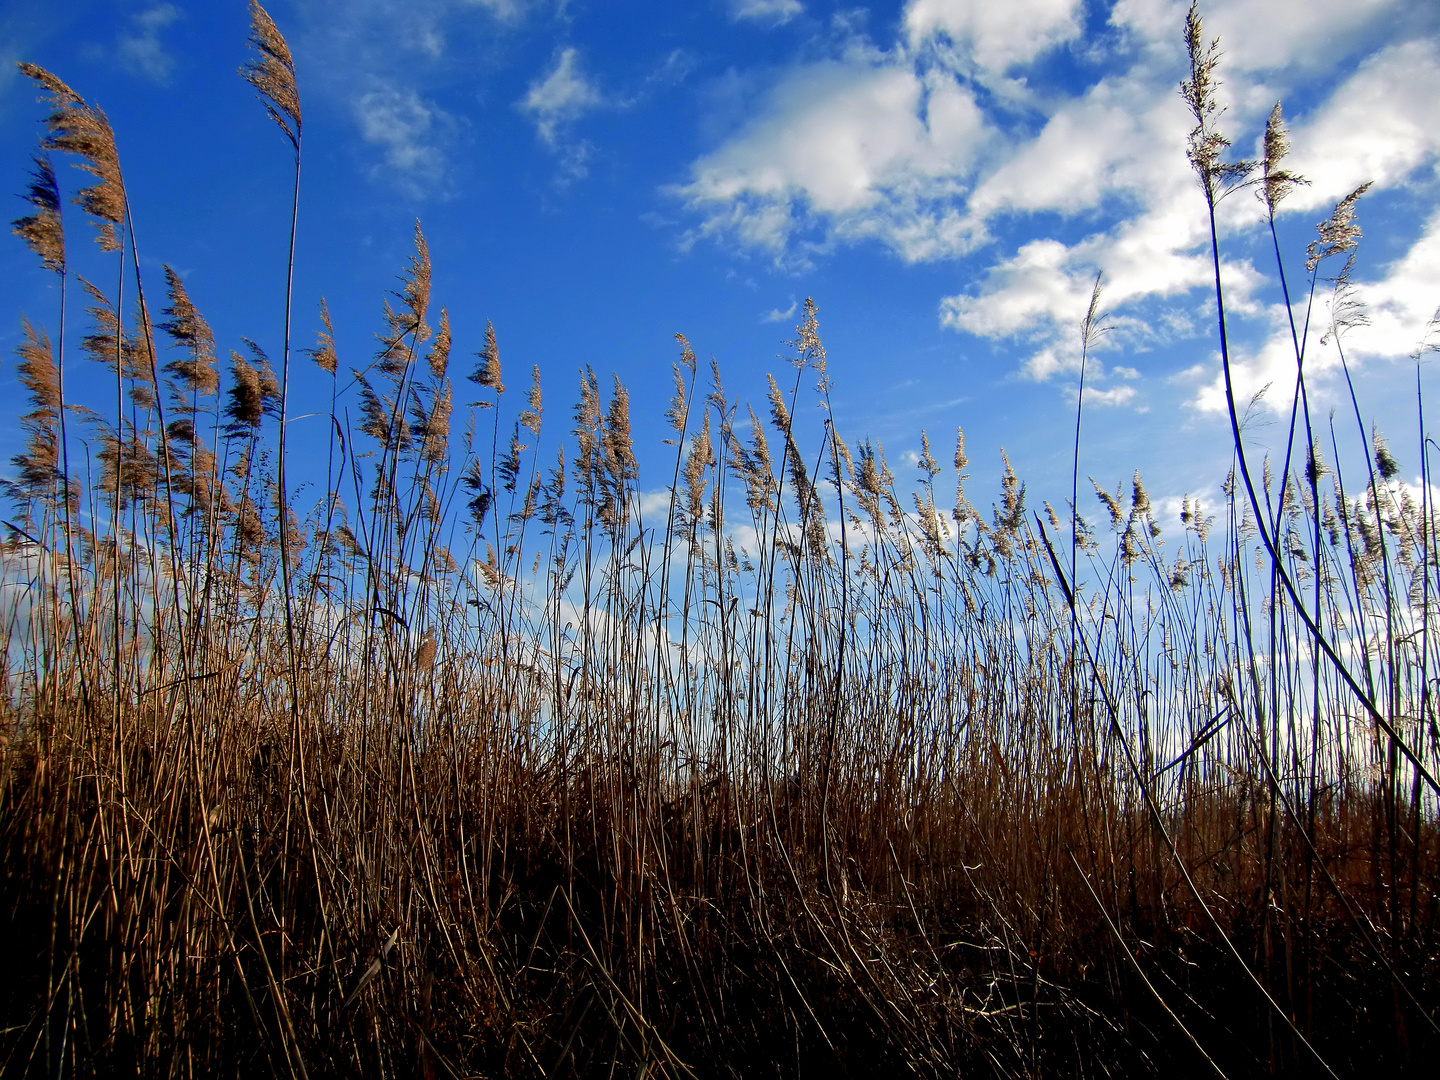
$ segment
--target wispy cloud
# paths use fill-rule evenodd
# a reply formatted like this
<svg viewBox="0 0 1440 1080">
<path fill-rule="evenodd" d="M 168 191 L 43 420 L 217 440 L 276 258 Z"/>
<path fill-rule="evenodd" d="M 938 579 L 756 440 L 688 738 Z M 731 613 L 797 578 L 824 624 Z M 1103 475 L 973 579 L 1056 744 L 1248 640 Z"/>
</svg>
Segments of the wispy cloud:
<svg viewBox="0 0 1440 1080">
<path fill-rule="evenodd" d="M 670 51 L 665 57 L 645 78 L 645 84 L 647 88 L 655 86 L 671 86 L 683 82 L 695 68 L 697 62 L 695 56 L 687 50 L 678 48 Z"/>
<path fill-rule="evenodd" d="M 793 317 L 797 309 L 797 302 L 793 297 L 791 303 L 787 310 L 781 311 L 778 307 L 771 310 L 768 314 L 763 317 L 762 322 L 767 323 L 778 323 L 786 321 Z"/>
<path fill-rule="evenodd" d="M 527 0 L 458 0 L 461 6 L 478 7 L 487 10 L 496 18 L 505 21 L 515 21 L 521 19 L 531 9 L 537 5 Z"/>
<path fill-rule="evenodd" d="M 453 194 L 458 148 L 468 127 L 449 95 L 468 78 L 502 67 L 513 37 L 542 0 L 347 0 L 339 4 L 318 0 L 293 0 L 298 32 L 284 28 L 303 71 L 305 93 L 335 100 L 353 117 L 368 153 L 365 167 L 373 179 L 415 197 Z"/>
<path fill-rule="evenodd" d="M 118 37 L 115 47 L 115 57 L 120 66 L 131 74 L 163 84 L 168 82 L 174 66 L 174 59 L 165 48 L 161 38 L 161 33 L 181 16 L 180 8 L 167 3 L 159 3 L 130 16 L 128 29 Z"/>
<path fill-rule="evenodd" d="M 444 194 L 448 191 L 448 148 L 460 124 L 456 118 L 412 89 L 381 84 L 359 95 L 354 104 L 354 114 L 364 139 L 380 151 L 383 160 L 372 169 L 372 174 L 388 181 L 413 196 Z"/>
<path fill-rule="evenodd" d="M 551 68 L 544 76 L 532 82 L 525 97 L 517 104 L 520 109 L 531 116 L 538 135 L 548 146 L 555 147 L 563 128 L 588 112 L 602 106 L 606 100 L 599 88 L 581 69 L 577 50 L 572 46 L 559 51 Z"/>
<path fill-rule="evenodd" d="M 729 6 L 731 18 L 737 21 L 751 21 L 767 23 L 774 25 L 784 25 L 804 11 L 803 5 L 796 0 L 730 0 Z"/>
</svg>

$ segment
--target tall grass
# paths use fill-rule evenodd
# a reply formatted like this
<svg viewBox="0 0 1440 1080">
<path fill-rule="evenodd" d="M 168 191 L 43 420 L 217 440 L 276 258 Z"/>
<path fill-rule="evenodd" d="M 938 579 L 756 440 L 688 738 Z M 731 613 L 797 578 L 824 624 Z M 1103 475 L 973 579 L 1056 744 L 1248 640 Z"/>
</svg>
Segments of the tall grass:
<svg viewBox="0 0 1440 1080">
<path fill-rule="evenodd" d="M 918 485 L 897 480 L 879 449 L 835 429 L 815 306 L 809 303 L 762 417 L 739 403 L 678 339 L 668 509 L 643 514 L 626 392 L 587 369 L 567 417 L 507 386 L 493 328 L 468 379 L 481 399 L 456 436 L 448 315 L 434 316 L 424 235 L 382 313 L 379 355 L 341 362 L 329 321 L 310 358 L 334 379 L 324 494 L 304 507 L 285 478 L 290 284 L 281 372 L 250 342 L 221 377 L 213 334 L 173 272 L 161 319 L 150 316 L 114 140 L 105 117 L 51 74 L 26 66 L 53 104 L 46 143 L 97 174 L 79 201 L 118 260 L 116 299 L 82 278 L 91 320 L 80 349 L 115 373 L 114 414 L 76 409 L 64 398 L 69 284 L 59 182 L 42 156 L 17 229 L 61 284 L 56 343 L 26 322 L 20 375 L 33 400 L 9 492 L 0 814 L 8 978 L 0 992 L 0 1070 L 7 1074 L 565 1076 L 1302 1074 L 1424 1070 L 1437 1050 L 1437 933 L 1435 522 L 1427 481 L 1414 493 L 1378 436 L 1348 462 L 1310 414 L 1299 330 L 1292 445 L 1278 473 L 1248 457 L 1232 393 L 1236 465 L 1215 508 L 1185 500 L 1182 535 L 1163 538 L 1141 477 L 1114 493 L 1095 483 L 1102 517 L 1031 511 L 1007 459 L 990 509 L 972 502 L 963 433 L 946 468 L 925 439 Z M 1222 162 L 1209 49 L 1191 12 L 1192 157 L 1207 208 L 1257 178 L 1272 213 L 1288 182 L 1278 108 L 1262 169 Z M 255 62 L 244 72 L 290 140 L 299 177 L 300 95 L 279 29 L 253 4 Z M 1308 272 L 1354 244 L 1351 198 L 1323 228 Z M 822 431 L 798 431 L 797 405 L 814 393 L 827 409 Z M 101 449 L 94 461 L 72 454 L 78 421 Z M 1229 366 L 1216 235 L 1218 330 Z M 1084 345 L 1102 329 L 1096 285 Z M 1332 309 L 1343 345 L 1345 274 Z"/>
</svg>

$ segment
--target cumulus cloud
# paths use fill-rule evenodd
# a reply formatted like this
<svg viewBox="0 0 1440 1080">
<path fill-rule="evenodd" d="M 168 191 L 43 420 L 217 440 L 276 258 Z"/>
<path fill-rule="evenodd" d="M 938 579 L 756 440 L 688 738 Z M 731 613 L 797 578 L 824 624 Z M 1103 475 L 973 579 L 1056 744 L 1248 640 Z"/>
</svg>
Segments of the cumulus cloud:
<svg viewBox="0 0 1440 1080">
<path fill-rule="evenodd" d="M 796 0 L 730 0 L 729 6 L 731 18 L 736 21 L 751 21 L 767 23 L 774 25 L 783 25 L 803 12 L 803 5 Z"/>
<path fill-rule="evenodd" d="M 577 49 L 567 46 L 559 52 L 552 67 L 546 75 L 532 82 L 525 97 L 517 104 L 520 109 L 531 116 L 539 136 L 548 146 L 555 147 L 563 127 L 605 103 L 605 98 L 596 84 L 581 71 Z"/>
<path fill-rule="evenodd" d="M 1044 52 L 1079 35 L 1081 27 L 1077 17 L 1082 7 L 1080 0 L 1007 0 L 1003 3 L 968 0 L 912 0 L 903 16 L 904 29 L 910 46 L 915 49 L 928 40 L 944 35 L 980 68 L 998 73 L 1018 64 L 1031 61 Z"/>
<path fill-rule="evenodd" d="M 1369 281 L 1357 280 L 1350 296 L 1362 318 L 1340 336 L 1345 354 L 1351 365 L 1372 361 L 1386 361 L 1408 356 L 1419 347 L 1440 307 L 1440 211 L 1433 212 L 1419 237 L 1404 255 L 1389 265 L 1383 275 Z M 1285 392 L 1268 394 L 1261 401 L 1273 411 L 1288 410 L 1296 369 L 1294 347 L 1289 320 L 1282 304 L 1269 308 L 1269 334 L 1254 350 L 1240 350 L 1232 360 L 1232 383 L 1237 401 L 1243 403 L 1267 385 Z M 1334 296 L 1320 296 L 1305 345 L 1307 386 L 1320 384 L 1340 371 L 1340 356 L 1334 339 L 1331 318 Z M 1191 404 L 1201 412 L 1223 412 L 1227 407 L 1223 373 L 1217 372 L 1199 388 Z M 1296 320 L 1303 326 L 1304 311 L 1297 305 Z"/>
<path fill-rule="evenodd" d="M 1355 46 L 1358 32 L 1374 24 L 1378 17 L 1399 6 L 1401 0 L 1213 0 L 1202 7 L 1207 38 L 1219 37 L 1224 52 L 1223 65 L 1231 73 L 1250 73 L 1291 68 L 1311 68 L 1334 63 L 1337 49 L 1343 54 Z M 1112 11 L 1111 22 L 1137 34 L 1153 46 L 1180 55 L 1180 40 L 1175 32 L 1189 6 L 1188 0 L 1120 0 Z"/>
<path fill-rule="evenodd" d="M 162 31 L 180 17 L 181 12 L 176 6 L 161 2 L 131 16 L 129 30 L 119 36 L 115 49 L 115 56 L 121 66 L 131 74 L 163 84 L 167 82 L 174 66 L 174 58 L 167 52 L 161 39 Z"/>
<path fill-rule="evenodd" d="M 1084 403 L 1086 407 L 1119 407 L 1134 403 L 1138 393 L 1134 386 L 1125 384 L 1109 389 L 1099 389 L 1091 387 L 1085 388 Z"/>
<path fill-rule="evenodd" d="M 687 181 L 669 189 L 696 217 L 684 243 L 710 239 L 800 264 L 841 244 L 877 239 L 907 262 L 966 259 L 967 285 L 938 304 L 941 323 L 965 334 L 1027 343 L 1022 373 L 1039 381 L 1072 374 L 1079 366 L 1077 333 L 1097 270 L 1103 269 L 1116 344 L 1156 346 L 1203 332 L 1212 273 L 1205 209 L 1183 151 L 1192 120 L 1176 90 L 1186 70 L 1181 33 L 1187 0 L 1119 0 L 1110 13 L 1111 32 L 1082 43 L 1084 9 L 1079 0 L 1014 0 L 1004 5 L 955 0 L 910 0 L 888 47 L 849 34 L 827 59 L 797 61 L 720 144 L 691 163 Z M 1440 43 L 1406 32 L 1397 0 L 1218 0 L 1207 6 L 1205 34 L 1221 37 L 1225 131 L 1235 139 L 1237 155 L 1253 155 L 1272 104 L 1294 91 L 1291 168 L 1310 179 L 1281 206 L 1282 215 L 1317 214 L 1364 180 L 1377 192 L 1434 178 L 1440 147 L 1431 98 L 1440 80 Z M 1351 335 L 1356 355 L 1394 354 L 1433 311 L 1438 298 L 1420 296 L 1433 240 L 1423 240 L 1382 279 L 1356 288 L 1371 308 L 1371 324 Z M 1285 313 L 1259 302 L 1267 280 L 1238 247 L 1223 261 L 1229 311 L 1262 332 L 1252 354 L 1236 353 L 1247 394 L 1293 362 Z M 1026 81 L 1057 50 L 1074 46 L 1101 71 L 1077 91 L 1033 91 Z M 1242 191 L 1220 205 L 1222 234 L 1240 238 L 1264 227 L 1263 204 Z M 1141 406 L 1133 386 L 1096 390 L 1096 404 Z M 1190 384 L 1201 409 L 1215 407 L 1214 385 L 1207 376 Z"/>
<path fill-rule="evenodd" d="M 672 190 L 703 218 L 700 235 L 725 236 L 781 254 L 796 234 L 815 227 L 823 244 L 834 238 L 878 237 L 908 260 L 965 250 L 969 240 L 967 225 L 953 209 L 975 155 L 989 135 L 973 93 L 948 73 L 935 69 L 923 73 L 882 58 L 862 56 L 808 65 L 797 70 L 772 91 L 762 111 L 736 137 L 692 165 L 690 182 Z"/>
<path fill-rule="evenodd" d="M 1434 88 L 1440 85 L 1440 49 L 1435 41 L 1417 40 L 1386 47 L 1365 60 L 1353 76 L 1340 85 L 1326 103 L 1307 117 L 1292 131 L 1293 154 L 1290 166 L 1310 180 L 1310 186 L 1298 189 L 1285 204 L 1286 211 L 1324 209 L 1363 182 L 1372 182 L 1378 190 L 1404 181 L 1423 163 L 1434 160 L 1440 149 L 1440 127 L 1435 117 Z"/>
</svg>

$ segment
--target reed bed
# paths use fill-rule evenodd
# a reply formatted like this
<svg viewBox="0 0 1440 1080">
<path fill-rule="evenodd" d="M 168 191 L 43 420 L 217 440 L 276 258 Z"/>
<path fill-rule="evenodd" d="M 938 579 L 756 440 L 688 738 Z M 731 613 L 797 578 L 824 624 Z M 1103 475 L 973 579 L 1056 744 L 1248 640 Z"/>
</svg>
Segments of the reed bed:
<svg viewBox="0 0 1440 1080">
<path fill-rule="evenodd" d="M 234 351 L 223 374 L 210 328 L 172 272 L 162 301 L 145 294 L 114 137 L 104 116 L 52 74 L 26 65 L 51 105 L 45 151 L 75 156 L 96 181 L 77 198 L 116 267 L 113 295 L 80 278 L 88 309 L 80 352 L 114 374 L 110 408 L 65 399 L 75 337 L 62 303 L 55 342 L 27 322 L 19 372 L 32 399 L 6 521 L 0 830 L 8 976 L 0 990 L 0 1068 L 6 1075 L 597 1076 L 1418 1074 L 1437 1053 L 1437 902 L 1436 550 L 1429 484 L 1403 486 L 1390 447 L 1359 424 L 1366 457 L 1348 462 L 1310 413 L 1300 354 L 1286 459 L 1250 461 L 1232 400 L 1236 457 L 1221 506 L 1184 505 L 1183 535 L 1162 536 L 1142 480 L 1088 502 L 1034 511 L 1007 460 L 989 509 L 972 503 L 963 433 L 942 467 L 925 438 L 918 484 L 896 479 L 878 447 L 793 423 L 800 400 L 829 401 L 824 349 L 811 303 L 759 414 L 730 395 L 678 339 L 668 510 L 643 514 L 626 390 L 586 371 L 568 414 L 506 384 L 493 329 L 463 390 L 451 383 L 449 317 L 435 313 L 424 234 L 381 314 L 377 355 L 342 361 L 329 324 L 312 349 L 292 345 L 287 279 L 283 355 Z M 1206 208 L 1244 187 L 1276 206 L 1288 187 L 1278 106 L 1260 163 L 1227 163 L 1213 96 L 1214 54 L 1191 11 L 1191 154 Z M 290 371 L 313 362 L 335 379 L 331 401 L 305 404 L 336 418 L 322 496 L 302 506 L 285 471 Z M 299 92 L 284 37 L 254 4 L 251 82 L 299 165 L 303 142 Z M 42 155 L 17 229 L 70 296 L 60 185 Z M 1354 196 L 1322 228 L 1307 269 L 1325 310 L 1322 267 L 1355 246 Z M 1343 349 L 1347 273 L 1330 306 Z M 1103 332 L 1098 286 L 1082 340 Z M 79 461 L 77 427 L 100 451 Z"/>
</svg>

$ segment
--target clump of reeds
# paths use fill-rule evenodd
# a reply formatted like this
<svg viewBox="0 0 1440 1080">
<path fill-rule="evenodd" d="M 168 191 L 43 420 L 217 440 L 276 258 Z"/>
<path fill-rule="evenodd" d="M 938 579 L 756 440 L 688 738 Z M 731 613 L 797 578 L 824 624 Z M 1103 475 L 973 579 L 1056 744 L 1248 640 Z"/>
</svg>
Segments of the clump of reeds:
<svg viewBox="0 0 1440 1080">
<path fill-rule="evenodd" d="M 965 494 L 972 461 L 957 431 L 951 508 L 927 436 L 917 485 L 896 478 L 879 447 L 797 422 L 806 381 L 829 403 L 817 309 L 808 301 L 792 347 L 794 380 L 769 382 L 769 426 L 739 405 L 679 338 L 668 512 L 644 517 L 626 393 L 586 369 L 566 432 L 543 405 L 538 368 L 523 404 L 508 398 L 493 326 L 470 378 L 483 396 L 456 439 L 447 313 L 434 326 L 424 234 L 382 314 L 377 356 L 341 357 L 324 302 L 313 361 L 334 379 L 329 414 L 353 391 L 362 422 L 333 443 L 316 508 L 293 506 L 284 475 L 290 282 L 280 371 L 253 341 L 231 351 L 223 380 L 210 327 L 174 272 L 160 321 L 148 317 L 113 138 L 101 114 L 48 72 L 26 68 L 54 102 L 47 144 L 102 177 L 79 201 L 119 266 L 114 302 L 92 282 L 85 353 L 115 375 L 115 411 L 79 413 L 102 447 L 98 480 L 67 461 L 64 308 L 55 337 L 26 322 L 20 374 L 31 399 L 7 523 L 0 811 L 9 976 L 0 990 L 0 1072 L 26 1074 L 556 1076 L 1253 1074 L 1423 1070 L 1437 1049 L 1437 852 L 1432 612 L 1436 554 L 1428 478 L 1418 496 L 1396 482 L 1396 455 L 1377 437 L 1359 467 L 1316 442 L 1298 355 L 1292 439 L 1305 453 L 1257 477 L 1236 426 L 1236 465 L 1219 508 L 1186 499 L 1181 536 L 1162 538 L 1141 477 L 1113 492 L 1096 481 L 1103 520 L 1033 516 L 1007 459 L 989 512 Z M 1214 128 L 1214 57 L 1191 13 L 1193 158 L 1208 206 L 1253 174 L 1221 160 L 1227 142 Z M 249 79 L 300 155 L 295 65 L 274 22 L 255 4 Z M 16 230 L 67 286 L 59 183 L 42 158 Z M 1288 183 L 1277 110 L 1260 180 L 1272 214 Z M 1323 229 L 1318 256 L 1341 250 L 1354 198 Z M 1101 329 L 1098 284 L 1082 334 L 1088 349 Z"/>
</svg>

